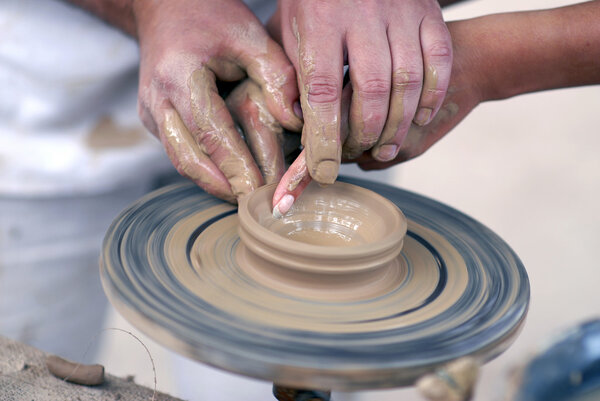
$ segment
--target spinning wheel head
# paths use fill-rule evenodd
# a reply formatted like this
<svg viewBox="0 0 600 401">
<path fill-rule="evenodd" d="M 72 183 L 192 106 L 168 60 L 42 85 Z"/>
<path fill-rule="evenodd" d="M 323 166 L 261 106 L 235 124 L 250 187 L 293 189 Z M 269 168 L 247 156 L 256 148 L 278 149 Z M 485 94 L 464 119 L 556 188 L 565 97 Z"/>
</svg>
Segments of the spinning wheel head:
<svg viewBox="0 0 600 401">
<path fill-rule="evenodd" d="M 105 289 L 110 299 L 126 318 L 157 341 L 192 358 L 234 372 L 271 381 L 285 387 L 353 390 L 410 385 L 418 377 L 452 360 L 467 355 L 486 360 L 502 352 L 516 336 L 525 316 L 529 298 L 529 283 L 521 262 L 505 243 L 488 229 L 457 211 L 427 198 L 391 187 L 366 181 L 351 180 L 356 184 L 376 192 L 402 210 L 408 223 L 400 254 L 398 243 L 390 247 L 390 261 L 373 267 L 352 269 L 321 263 L 329 272 L 319 271 L 315 281 L 314 265 L 291 268 L 263 256 L 240 241 L 239 229 L 244 237 L 244 212 L 268 208 L 271 200 L 241 206 L 239 220 L 236 208 L 212 197 L 190 184 L 169 187 L 147 196 L 123 212 L 112 225 L 105 239 L 101 273 Z M 360 258 L 351 253 L 358 247 L 337 247 L 352 255 L 347 265 L 360 265 Z M 403 231 L 401 223 L 390 223 L 390 238 Z M 288 239 L 294 244 L 290 252 L 312 245 Z M 264 244 L 264 236 L 246 231 L 248 237 Z M 389 236 L 383 235 L 377 243 L 384 243 Z"/>
</svg>

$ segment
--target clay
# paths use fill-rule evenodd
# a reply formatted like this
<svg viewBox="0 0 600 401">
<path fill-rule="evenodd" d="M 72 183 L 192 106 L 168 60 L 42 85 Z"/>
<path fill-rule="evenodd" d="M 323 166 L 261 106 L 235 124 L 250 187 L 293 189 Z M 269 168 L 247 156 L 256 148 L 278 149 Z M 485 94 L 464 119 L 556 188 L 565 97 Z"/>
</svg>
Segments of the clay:
<svg viewBox="0 0 600 401">
<path fill-rule="evenodd" d="M 335 273 L 356 272 L 376 269 L 389 263 L 398 256 L 402 248 L 403 238 L 407 229 L 406 219 L 400 210 L 386 199 L 365 189 L 349 184 L 340 182 L 326 188 L 320 188 L 313 182 L 305 190 L 301 199 L 297 201 L 287 215 L 280 219 L 275 219 L 269 207 L 276 185 L 262 187 L 240 200 L 239 214 L 240 222 L 240 237 L 249 251 L 270 262 L 294 270 L 306 271 L 314 273 Z"/>
<path fill-rule="evenodd" d="M 92 365 L 85 365 L 69 361 L 54 355 L 47 356 L 46 365 L 51 373 L 58 378 L 70 382 L 83 385 L 94 386 L 102 384 L 104 381 L 104 367 L 98 364 Z"/>
<path fill-rule="evenodd" d="M 438 76 L 437 70 L 434 66 L 430 64 L 425 72 L 424 81 L 424 85 L 422 89 L 422 98 L 431 94 L 435 94 L 437 90 Z M 430 122 L 433 110 L 427 107 L 420 107 L 417 111 L 414 119 L 414 123 L 420 126 L 424 126 Z"/>
</svg>

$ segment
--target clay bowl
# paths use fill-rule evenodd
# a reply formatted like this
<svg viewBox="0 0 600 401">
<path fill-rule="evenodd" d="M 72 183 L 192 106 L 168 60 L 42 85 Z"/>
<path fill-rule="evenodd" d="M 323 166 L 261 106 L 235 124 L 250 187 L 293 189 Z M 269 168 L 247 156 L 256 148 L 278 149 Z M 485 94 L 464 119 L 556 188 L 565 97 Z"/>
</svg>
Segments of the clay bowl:
<svg viewBox="0 0 600 401">
<path fill-rule="evenodd" d="M 271 203 L 275 185 L 264 186 L 239 200 L 239 234 L 242 242 L 253 255 L 281 267 L 307 273 L 339 274 L 364 272 L 386 266 L 399 255 L 407 229 L 406 218 L 394 203 L 370 190 L 347 183 L 337 182 L 331 186 L 323 187 L 311 183 L 286 215 L 279 219 L 273 218 Z"/>
</svg>

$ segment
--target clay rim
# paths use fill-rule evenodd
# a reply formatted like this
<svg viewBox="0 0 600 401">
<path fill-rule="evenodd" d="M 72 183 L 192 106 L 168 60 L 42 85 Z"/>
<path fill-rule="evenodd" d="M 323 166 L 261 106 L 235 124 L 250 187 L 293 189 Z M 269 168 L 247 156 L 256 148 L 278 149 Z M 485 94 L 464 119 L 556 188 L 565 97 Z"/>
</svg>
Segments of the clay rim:
<svg viewBox="0 0 600 401">
<path fill-rule="evenodd" d="M 395 228 L 392 232 L 376 242 L 348 247 L 315 245 L 289 239 L 272 232 L 258 222 L 250 212 L 249 203 L 264 192 L 268 192 L 268 199 L 270 203 L 277 184 L 271 184 L 262 186 L 239 200 L 238 214 L 240 227 L 249 234 L 254 233 L 253 237 L 257 240 L 272 248 L 281 250 L 292 255 L 301 256 L 317 257 L 327 260 L 343 260 L 373 256 L 389 250 L 398 245 L 398 254 L 401 250 L 403 241 L 407 231 L 407 220 L 401 210 L 392 202 L 377 193 L 356 185 L 337 181 L 334 185 L 352 187 L 356 191 L 368 196 L 373 200 L 377 200 L 381 207 L 391 211 L 390 219 L 392 215 L 396 221 L 393 225 Z"/>
</svg>

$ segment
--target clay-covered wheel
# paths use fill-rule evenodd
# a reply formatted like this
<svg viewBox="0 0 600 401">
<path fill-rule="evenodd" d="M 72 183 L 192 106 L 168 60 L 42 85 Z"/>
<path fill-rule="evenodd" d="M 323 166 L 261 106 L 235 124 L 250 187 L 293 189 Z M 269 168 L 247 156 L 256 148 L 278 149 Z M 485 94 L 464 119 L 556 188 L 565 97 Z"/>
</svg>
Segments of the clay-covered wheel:
<svg viewBox="0 0 600 401">
<path fill-rule="evenodd" d="M 357 179 L 342 179 L 376 192 L 395 203 L 407 217 L 408 227 L 402 251 L 394 261 L 394 268 L 367 278 L 361 288 L 328 290 L 327 283 L 316 283 L 307 291 L 289 286 L 246 261 L 239 238 L 236 208 L 213 197 L 191 184 L 174 185 L 154 192 L 129 207 L 114 221 L 106 236 L 101 262 L 101 275 L 106 293 L 118 310 L 135 326 L 158 342 L 191 358 L 233 372 L 296 388 L 330 389 L 347 391 L 410 385 L 418 377 L 456 358 L 469 355 L 488 360 L 505 350 L 515 337 L 525 318 L 529 300 L 529 282 L 523 265 L 506 243 L 484 226 L 454 209 L 422 196 L 385 185 Z M 369 286 L 369 280 L 379 286 Z"/>
</svg>

